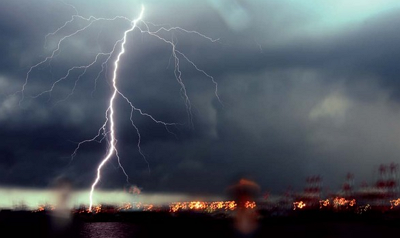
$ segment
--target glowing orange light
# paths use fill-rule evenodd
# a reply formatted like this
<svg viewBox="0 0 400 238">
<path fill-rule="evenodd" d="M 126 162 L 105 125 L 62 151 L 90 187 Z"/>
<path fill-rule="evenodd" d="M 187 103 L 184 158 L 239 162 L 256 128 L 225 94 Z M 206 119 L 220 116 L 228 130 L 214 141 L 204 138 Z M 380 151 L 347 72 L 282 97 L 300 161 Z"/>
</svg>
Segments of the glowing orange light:
<svg viewBox="0 0 400 238">
<path fill-rule="evenodd" d="M 100 213 L 101 211 L 102 205 L 98 205 L 94 208 L 94 212 L 96 213 Z"/>
<path fill-rule="evenodd" d="M 344 207 L 348 208 L 348 206 L 351 206 L 352 207 L 356 205 L 356 201 L 355 199 L 349 200 L 348 200 L 343 197 L 336 197 L 333 201 L 333 205 L 335 208 Z"/>
<path fill-rule="evenodd" d="M 329 199 L 325 199 L 327 200 L 321 200 L 319 201 L 320 205 L 320 208 L 329 206 L 330 204 L 330 203 Z"/>
<path fill-rule="evenodd" d="M 391 204 L 391 208 L 392 210 L 395 206 L 396 207 L 400 205 L 400 198 L 399 198 L 395 200 L 391 200 L 390 202 Z"/>
<path fill-rule="evenodd" d="M 197 201 L 193 201 L 189 203 L 189 209 L 193 209 L 198 210 L 206 208 L 206 203 L 204 202 Z"/>
<path fill-rule="evenodd" d="M 245 206 L 246 209 L 254 209 L 256 207 L 256 203 L 253 201 L 254 202 L 246 201 Z"/>
<path fill-rule="evenodd" d="M 209 212 L 213 212 L 217 210 L 232 210 L 236 209 L 237 205 L 235 201 L 228 201 L 206 202 L 196 201 L 192 201 L 190 202 L 179 202 L 170 204 L 170 212 L 176 212 L 180 210 L 193 210 Z M 255 206 L 255 202 L 250 203 L 249 201 L 249 208 L 254 208 Z"/>
<path fill-rule="evenodd" d="M 150 204 L 148 205 L 144 205 L 144 211 L 151 211 L 153 209 L 154 205 Z"/>
<path fill-rule="evenodd" d="M 232 201 L 227 202 L 228 204 L 228 209 L 231 210 L 235 210 L 237 206 L 236 202 Z"/>
<path fill-rule="evenodd" d="M 302 209 L 307 205 L 302 201 L 298 201 L 300 202 L 295 202 L 293 203 L 294 207 L 293 210 L 296 210 L 298 207 L 298 209 Z"/>
<path fill-rule="evenodd" d="M 133 208 L 132 204 L 130 203 L 126 203 L 121 206 L 117 208 L 118 211 L 125 210 L 129 210 Z"/>
</svg>

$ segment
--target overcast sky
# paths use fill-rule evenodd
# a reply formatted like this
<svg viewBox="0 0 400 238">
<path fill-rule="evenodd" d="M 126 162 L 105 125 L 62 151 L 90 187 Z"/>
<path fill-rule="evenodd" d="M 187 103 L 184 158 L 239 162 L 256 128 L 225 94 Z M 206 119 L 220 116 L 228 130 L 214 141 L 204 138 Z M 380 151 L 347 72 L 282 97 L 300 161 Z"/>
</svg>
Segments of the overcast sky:
<svg viewBox="0 0 400 238">
<path fill-rule="evenodd" d="M 137 29 L 128 34 L 125 53 L 121 58 L 118 74 L 118 87 L 135 105 L 158 120 L 179 125 L 166 128 L 137 113 L 133 113 L 133 120 L 141 134 L 141 148 L 148 161 L 141 157 L 137 148 L 138 136 L 129 119 L 131 108 L 119 95 L 116 100 L 116 135 L 120 161 L 133 184 L 149 192 L 185 192 L 197 194 L 220 194 L 235 179 L 247 175 L 260 184 L 264 191 L 282 193 L 290 186 L 297 190 L 304 188 L 306 176 L 321 175 L 326 189 L 339 190 L 347 172 L 354 173 L 356 186 L 365 181 L 371 184 L 376 178 L 380 163 L 400 162 L 400 29 L 400 10 L 398 1 L 337 1 L 242 0 L 174 1 L 144 1 L 145 10 L 143 18 L 152 29 L 174 26 L 197 31 L 217 41 L 213 42 L 199 35 L 178 30 L 169 32 L 161 31 L 158 35 L 177 44 L 175 48 L 218 82 L 218 100 L 213 82 L 178 54 L 182 76 L 192 107 L 193 125 L 190 124 L 180 85 L 175 78 L 171 46 Z M 98 21 L 89 28 L 63 41 L 53 59 L 31 70 L 22 100 L 21 90 L 30 68 L 52 54 L 61 38 L 85 26 L 89 22 L 77 18 L 60 31 L 45 38 L 48 33 L 54 32 L 75 14 L 74 6 L 80 15 L 110 18 L 121 15 L 133 20 L 139 15 L 141 1 L 105 1 L 2 0 L 0 4 L 0 95 L 0 185 L 9 187 L 46 188 L 61 176 L 70 178 L 77 188 L 89 188 L 95 178 L 97 166 L 107 151 L 107 141 L 88 143 L 81 146 L 73 160 L 71 156 L 79 142 L 94 137 L 105 121 L 105 115 L 112 90 L 110 85 L 116 52 L 108 61 L 106 70 L 101 73 L 101 64 L 106 57 L 102 57 L 78 79 L 83 69 L 72 70 L 70 76 L 56 85 L 51 93 L 44 93 L 71 68 L 92 63 L 98 52 L 109 52 L 130 26 L 128 20 Z M 98 187 L 120 189 L 129 185 L 114 156 L 105 167 Z M 75 92 L 68 97 L 76 83 Z M 145 29 L 142 21 L 138 26 Z"/>
</svg>

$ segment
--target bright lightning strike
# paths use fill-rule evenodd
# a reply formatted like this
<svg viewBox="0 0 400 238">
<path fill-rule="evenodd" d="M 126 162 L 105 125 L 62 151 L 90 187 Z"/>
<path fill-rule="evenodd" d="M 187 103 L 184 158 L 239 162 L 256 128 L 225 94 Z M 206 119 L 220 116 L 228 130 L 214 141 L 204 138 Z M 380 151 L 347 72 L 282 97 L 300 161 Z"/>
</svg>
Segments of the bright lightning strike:
<svg viewBox="0 0 400 238">
<path fill-rule="evenodd" d="M 111 51 L 97 53 L 93 61 L 85 65 L 75 66 L 67 70 L 66 74 L 53 82 L 50 88 L 35 95 L 31 98 L 38 98 L 48 93 L 50 99 L 54 89 L 56 88 L 58 84 L 70 77 L 73 71 L 82 70 L 76 79 L 73 87 L 67 96 L 56 103 L 66 100 L 73 95 L 76 88 L 82 77 L 86 74 L 87 70 L 103 60 L 101 64 L 101 70 L 95 79 L 95 87 L 92 92 L 93 93 L 96 88 L 97 81 L 103 71 L 107 69 L 107 64 L 119 46 L 119 51 L 113 63 L 113 69 L 111 82 L 112 92 L 105 115 L 105 120 L 95 136 L 89 139 L 79 142 L 71 156 L 71 163 L 83 143 L 96 142 L 100 143 L 105 139 L 109 145 L 107 152 L 97 168 L 97 174 L 95 179 L 91 186 L 89 197 L 89 211 L 92 211 L 93 205 L 93 198 L 95 189 L 101 179 L 101 172 L 103 167 L 112 157 L 116 157 L 119 165 L 126 177 L 128 182 L 130 178 L 121 164 L 117 148 L 117 141 L 115 133 L 116 127 L 114 102 L 118 96 L 122 97 L 131 107 L 130 118 L 131 124 L 134 128 L 138 137 L 137 147 L 140 154 L 146 162 L 150 171 L 149 164 L 141 148 L 141 135 L 138 128 L 133 121 L 133 113 L 135 112 L 150 119 L 157 124 L 163 125 L 168 132 L 173 134 L 168 127 L 178 125 L 175 123 L 168 123 L 155 118 L 141 109 L 136 107 L 119 89 L 117 84 L 119 64 L 122 56 L 125 52 L 125 46 L 127 39 L 129 33 L 137 29 L 143 34 L 147 34 L 165 43 L 171 47 L 171 54 L 174 61 L 174 72 L 175 78 L 180 87 L 181 96 L 185 104 L 189 120 L 189 124 L 193 125 L 193 118 L 191 108 L 191 103 L 184 83 L 182 79 L 182 72 L 180 68 L 180 60 L 184 59 L 198 71 L 211 80 L 215 87 L 215 96 L 222 105 L 222 103 L 218 94 L 218 85 L 214 78 L 199 67 L 183 53 L 177 49 L 176 43 L 172 40 L 168 40 L 160 36 L 159 33 L 164 32 L 180 31 L 189 34 L 194 34 L 211 42 L 218 41 L 196 31 L 191 31 L 178 27 L 160 27 L 151 23 L 147 23 L 142 20 L 145 8 L 142 6 L 139 16 L 133 20 L 120 16 L 112 18 L 97 18 L 93 16 L 86 18 L 79 15 L 75 7 L 68 5 L 74 9 L 75 13 L 71 18 L 55 31 L 46 35 L 45 40 L 45 46 L 46 48 L 48 38 L 58 34 L 65 28 L 76 20 L 86 21 L 87 24 L 75 31 L 62 37 L 57 43 L 55 49 L 45 59 L 34 65 L 28 70 L 25 80 L 21 90 L 16 93 L 21 93 L 20 106 L 25 98 L 25 91 L 33 71 L 46 63 L 51 64 L 52 60 L 61 52 L 61 45 L 71 38 L 82 32 L 87 30 L 96 23 L 104 21 L 127 20 L 132 26 L 124 32 L 123 36 L 120 40 L 116 41 Z M 158 28 L 152 32 L 150 25 Z M 143 29 L 138 25 L 139 21 L 144 25 Z"/>
<path fill-rule="evenodd" d="M 121 45 L 121 49 L 114 63 L 114 68 L 112 82 L 113 89 L 113 93 L 110 99 L 108 108 L 109 110 L 110 130 L 110 143 L 109 141 L 110 147 L 108 153 L 99 165 L 97 169 L 97 176 L 94 182 L 91 187 L 90 198 L 89 211 L 93 210 L 92 209 L 93 201 L 93 194 L 95 187 L 99 181 L 101 176 L 101 169 L 104 165 L 111 157 L 116 152 L 115 143 L 116 143 L 114 131 L 115 131 L 114 126 L 115 125 L 114 118 L 114 101 L 117 95 L 118 91 L 117 84 L 117 79 L 118 65 L 121 57 L 125 52 L 125 45 L 128 33 L 134 30 L 136 26 L 138 21 L 141 20 L 144 12 L 144 7 L 142 7 L 139 17 L 132 22 L 132 27 L 128 30 L 124 32 L 123 41 Z"/>
</svg>

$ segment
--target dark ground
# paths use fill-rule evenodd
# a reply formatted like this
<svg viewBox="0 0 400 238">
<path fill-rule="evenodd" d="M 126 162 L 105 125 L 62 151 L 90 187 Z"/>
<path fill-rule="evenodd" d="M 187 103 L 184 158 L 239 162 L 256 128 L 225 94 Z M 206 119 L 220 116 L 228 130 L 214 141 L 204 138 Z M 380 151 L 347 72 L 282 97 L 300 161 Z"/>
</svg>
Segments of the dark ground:
<svg viewBox="0 0 400 238">
<path fill-rule="evenodd" d="M 0 237 L 41 237 L 45 238 L 56 237 L 62 238 L 67 237 L 87 238 L 92 237 L 101 238 L 116 237 L 120 238 L 135 237 L 264 237 L 293 237 L 297 238 L 304 237 L 310 238 L 317 237 L 327 238 L 340 237 L 346 238 L 355 237 L 397 237 L 400 232 L 400 216 L 391 214 L 372 213 L 365 215 L 360 215 L 352 213 L 312 212 L 297 213 L 289 216 L 274 216 L 264 213 L 258 221 L 259 227 L 255 233 L 246 236 L 237 232 L 233 225 L 233 219 L 225 216 L 213 216 L 202 213 L 183 213 L 173 214 L 165 212 L 129 212 L 110 214 L 93 214 L 75 215 L 68 224 L 61 218 L 56 218 L 52 213 L 40 212 L 35 213 L 29 212 L 4 211 L 0 211 Z"/>
</svg>

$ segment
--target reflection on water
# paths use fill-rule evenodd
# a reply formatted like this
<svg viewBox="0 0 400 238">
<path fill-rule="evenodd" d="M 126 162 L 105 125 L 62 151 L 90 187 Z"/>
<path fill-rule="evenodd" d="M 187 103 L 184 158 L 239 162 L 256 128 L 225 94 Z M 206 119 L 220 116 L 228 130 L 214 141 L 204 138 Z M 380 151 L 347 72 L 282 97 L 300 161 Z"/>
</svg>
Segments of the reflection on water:
<svg viewBox="0 0 400 238">
<path fill-rule="evenodd" d="M 135 237 L 139 232 L 139 228 L 132 223 L 110 222 L 96 222 L 92 223 L 84 223 L 80 233 L 81 238 L 122 238 Z"/>
</svg>

